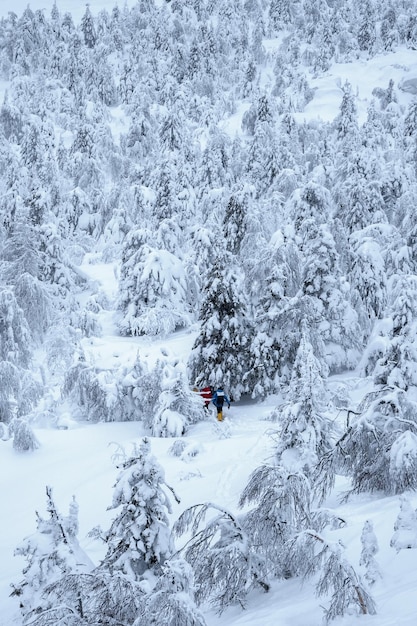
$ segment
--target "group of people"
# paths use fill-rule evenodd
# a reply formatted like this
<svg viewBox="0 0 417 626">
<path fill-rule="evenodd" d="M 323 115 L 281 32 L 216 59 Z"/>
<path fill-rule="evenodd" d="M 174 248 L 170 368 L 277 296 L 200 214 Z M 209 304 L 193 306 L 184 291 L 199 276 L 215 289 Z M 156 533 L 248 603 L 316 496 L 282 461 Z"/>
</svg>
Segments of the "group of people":
<svg viewBox="0 0 417 626">
<path fill-rule="evenodd" d="M 225 402 L 230 409 L 230 400 L 222 388 L 223 387 L 218 387 L 215 391 L 211 386 L 207 386 L 199 390 L 195 389 L 200 395 L 204 399 L 205 407 L 208 411 L 210 403 L 213 403 L 216 408 L 217 412 L 217 417 L 218 421 L 223 421 L 223 407 Z"/>
</svg>

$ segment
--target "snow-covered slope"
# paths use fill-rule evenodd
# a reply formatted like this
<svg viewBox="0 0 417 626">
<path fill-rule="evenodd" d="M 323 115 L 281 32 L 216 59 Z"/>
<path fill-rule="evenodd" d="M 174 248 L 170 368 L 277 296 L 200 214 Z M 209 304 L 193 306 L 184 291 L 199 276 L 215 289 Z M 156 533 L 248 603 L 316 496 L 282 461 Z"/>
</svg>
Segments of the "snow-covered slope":
<svg viewBox="0 0 417 626">
<path fill-rule="evenodd" d="M 18 454 L 10 441 L 0 441 L 0 491 L 2 498 L 0 521 L 0 626 L 18 624 L 17 599 L 9 597 L 10 584 L 21 579 L 24 561 L 12 555 L 20 540 L 35 530 L 35 511 L 45 514 L 45 485 L 52 486 L 58 507 L 65 513 L 74 494 L 80 507 L 80 543 L 96 564 L 103 555 L 103 547 L 86 535 L 97 524 L 108 528 L 113 513 L 106 510 L 111 501 L 113 487 L 118 471 L 116 467 L 118 446 L 127 448 L 145 434 L 141 422 L 91 424 L 76 421 L 63 412 L 58 422 L 66 428 L 37 427 L 35 431 L 41 445 L 38 451 Z M 185 437 L 187 447 L 180 459 L 169 453 L 173 439 L 152 438 L 152 450 L 165 469 L 167 481 L 181 499 L 181 504 L 174 504 L 172 522 L 188 506 L 201 502 L 210 501 L 235 511 L 240 494 L 251 471 L 273 455 L 274 442 L 268 434 L 273 425 L 265 419 L 278 401 L 272 397 L 262 403 L 238 402 L 233 404 L 223 424 L 217 424 L 213 414 L 207 421 L 191 427 Z M 350 626 L 361 623 L 376 626 L 414 626 L 417 622 L 417 584 L 416 551 L 412 549 L 396 551 L 390 544 L 399 510 L 400 498 L 363 494 L 340 503 L 340 496 L 348 487 L 347 481 L 339 477 L 334 492 L 326 505 L 346 522 L 342 528 L 327 532 L 328 539 L 343 541 L 352 564 L 360 572 L 361 533 L 366 520 L 371 520 L 380 546 L 376 558 L 382 575 L 371 590 L 377 605 L 377 615 L 358 618 L 352 615 L 336 620 L 336 626 Z M 118 336 L 113 311 L 117 288 L 117 263 L 103 263 L 99 254 L 86 255 L 81 269 L 108 298 L 111 307 L 100 312 L 102 336 L 83 338 L 80 344 L 88 363 L 109 370 L 134 363 L 137 353 L 152 364 L 165 352 L 186 362 L 197 331 L 196 327 L 180 331 L 164 339 L 152 339 Z M 394 53 L 380 54 L 368 61 L 334 65 L 323 76 L 316 78 L 309 74 L 308 81 L 315 94 L 303 111 L 294 114 L 298 121 L 317 119 L 330 122 L 338 115 L 344 81 L 349 81 L 357 95 L 359 121 L 363 122 L 375 87 L 386 89 L 390 80 L 399 86 L 417 77 L 417 51 L 403 48 Z M 205 606 L 205 615 L 209 626 L 319 626 L 322 622 L 322 605 L 327 606 L 326 598 L 316 598 L 313 583 L 293 580 L 274 582 L 268 594 L 252 592 L 245 611 L 239 607 L 229 608 L 220 617 Z M 340 385 L 349 391 L 351 406 L 355 406 L 367 390 L 368 380 L 361 381 L 352 373 L 329 381 L 330 385 Z M 242 117 L 249 107 L 248 102 L 239 102 L 233 115 L 219 124 L 232 138 L 241 131 Z M 83 5 L 74 8 L 70 0 L 58 2 L 61 13 L 69 9 L 78 22 L 85 10 Z M 112 124 L 113 136 L 117 139 L 121 129 L 129 127 L 116 108 Z M 12 10 L 20 13 L 28 3 L 5 1 L 0 6 L 0 14 Z M 92 0 L 89 7 L 93 13 L 104 7 L 110 11 L 114 3 L 101 0 Z M 406 107 L 415 95 L 408 90 L 399 90 L 399 105 Z M 264 44 L 272 59 L 277 42 L 271 40 Z M 51 8 L 46 1 L 38 0 L 31 3 L 32 8 Z M 417 495 L 406 493 L 413 507 L 417 508 Z M 268 68 L 263 77 L 265 83 L 273 80 Z M 342 412 L 334 415 L 334 419 L 344 420 Z"/>
<path fill-rule="evenodd" d="M 51 485 L 58 508 L 65 514 L 73 494 L 79 505 L 79 542 L 96 564 L 104 555 L 102 545 L 88 537 L 87 533 L 98 524 L 108 529 L 113 513 L 105 509 L 111 504 L 112 490 L 118 471 L 116 467 L 119 445 L 129 451 L 133 442 L 145 435 L 141 423 L 83 423 L 67 420 L 67 429 L 37 428 L 35 432 L 41 444 L 40 450 L 29 453 L 19 453 L 12 449 L 12 441 L 0 442 L 0 475 L 3 513 L 0 517 L 0 626 L 12 626 L 16 617 L 17 600 L 8 596 L 11 583 L 20 581 L 24 560 L 13 556 L 14 549 L 24 537 L 35 531 L 35 511 L 45 516 L 45 486 Z M 167 482 L 181 499 L 181 504 L 173 503 L 172 523 L 187 506 L 209 501 L 236 512 L 240 494 L 251 471 L 272 457 L 274 444 L 269 434 L 275 425 L 265 419 L 273 408 L 276 398 L 263 403 L 233 403 L 224 423 L 218 424 L 212 412 L 209 420 L 193 426 L 186 435 L 187 446 L 180 458 L 169 453 L 173 438 L 152 438 L 152 450 L 164 468 Z M 376 557 L 382 575 L 371 590 L 377 603 L 378 615 L 359 618 L 348 616 L 335 622 L 338 626 L 364 623 L 379 626 L 414 626 L 417 612 L 415 550 L 396 551 L 390 544 L 399 510 L 399 498 L 360 495 L 340 505 L 339 497 L 349 486 L 341 477 L 334 493 L 326 504 L 346 522 L 342 529 L 327 532 L 327 539 L 342 541 L 352 563 L 360 573 L 361 533 L 366 520 L 372 520 L 379 545 Z M 218 616 L 207 608 L 205 614 L 208 626 L 320 626 L 322 622 L 322 605 L 326 606 L 326 599 L 316 599 L 312 582 L 291 580 L 274 582 L 270 593 L 252 592 L 246 610 L 235 607 Z M 106 334 L 98 339 L 85 340 L 84 350 L 92 360 L 111 367 L 115 360 L 128 359 L 139 350 L 154 361 L 162 348 L 186 360 L 194 333 L 174 335 L 162 341 L 151 342 L 137 338 L 128 341 L 117 336 L 115 328 L 107 318 Z M 83 267 L 110 296 L 112 290 L 112 266 L 85 263 Z M 351 391 L 352 403 L 365 392 L 364 382 L 358 389 L 358 379 L 353 376 L 331 380 L 331 384 L 344 386 Z M 417 495 L 407 493 L 413 506 L 417 508 Z"/>
</svg>

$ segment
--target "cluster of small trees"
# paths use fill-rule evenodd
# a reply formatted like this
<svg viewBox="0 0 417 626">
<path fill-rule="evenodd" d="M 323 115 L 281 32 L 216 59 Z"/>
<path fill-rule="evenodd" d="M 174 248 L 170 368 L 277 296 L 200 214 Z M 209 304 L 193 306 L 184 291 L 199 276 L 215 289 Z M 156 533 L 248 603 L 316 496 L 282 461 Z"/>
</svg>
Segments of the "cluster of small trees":
<svg viewBox="0 0 417 626">
<path fill-rule="evenodd" d="M 204 626 L 205 621 L 194 601 L 194 582 L 192 568 L 182 559 L 174 555 L 168 516 L 171 508 L 162 468 L 151 453 L 149 440 L 144 439 L 140 445 L 135 445 L 130 455 L 124 456 L 115 486 L 112 503 L 109 508 L 117 512 L 108 530 L 95 529 L 94 534 L 106 543 L 106 553 L 100 564 L 95 566 L 78 542 L 78 506 L 74 498 L 70 506 L 69 515 L 65 517 L 58 511 L 50 487 L 46 488 L 48 517 L 44 519 L 37 513 L 37 532 L 23 541 L 15 552 L 26 559 L 22 582 L 13 586 L 12 594 L 18 598 L 24 625 L 45 626 L 62 623 L 84 626 L 100 623 L 144 626 L 153 623 L 158 619 L 159 623 Z"/>
<path fill-rule="evenodd" d="M 117 370 L 103 369 L 90 365 L 82 358 L 67 371 L 63 387 L 64 397 L 69 400 L 81 418 L 92 422 L 107 421 L 142 421 L 144 427 L 151 435 L 160 437 L 181 436 L 186 432 L 190 425 L 206 418 L 203 400 L 190 387 L 185 364 L 176 357 L 172 357 L 166 352 L 152 368 L 138 356 L 132 368 L 122 367 Z"/>
<path fill-rule="evenodd" d="M 326 528 L 335 530 L 345 522 L 318 505 L 309 475 L 299 464 L 299 469 L 286 467 L 281 448 L 276 449 L 275 463 L 261 466 L 252 473 L 238 503 L 247 512 L 236 514 L 212 503 L 194 505 L 183 512 L 171 529 L 169 516 L 172 512 L 171 495 L 179 504 L 179 499 L 165 481 L 164 471 L 151 452 L 149 440 L 145 438 L 127 454 L 123 451 L 110 509 L 116 513 L 107 531 L 97 527 L 89 534 L 104 542 L 106 552 L 98 566 L 93 563 L 78 542 L 78 505 L 73 497 L 68 516 L 63 516 L 56 507 L 51 487 L 46 488 L 48 517 L 37 514 L 37 530 L 17 547 L 16 554 L 26 559 L 22 581 L 13 584 L 12 595 L 18 598 L 24 625 L 46 626 L 62 622 L 83 626 L 99 623 L 145 626 L 157 619 L 160 624 L 205 625 L 205 620 L 197 606 L 210 602 L 220 613 L 233 604 L 245 605 L 250 590 L 268 592 L 272 580 L 292 577 L 315 578 L 317 595 L 330 596 L 330 603 L 325 612 L 327 622 L 352 610 L 362 614 L 375 614 L 375 604 L 368 589 L 382 576 L 376 558 L 378 543 L 371 521 L 365 521 L 362 533 L 359 565 L 363 573 L 363 580 L 348 559 L 341 541 L 330 540 Z M 397 551 L 417 547 L 417 516 L 406 497 L 401 497 L 401 509 L 395 524 L 391 544 Z M 174 538 L 187 533 L 188 539 L 179 551 L 175 550 Z"/>
</svg>

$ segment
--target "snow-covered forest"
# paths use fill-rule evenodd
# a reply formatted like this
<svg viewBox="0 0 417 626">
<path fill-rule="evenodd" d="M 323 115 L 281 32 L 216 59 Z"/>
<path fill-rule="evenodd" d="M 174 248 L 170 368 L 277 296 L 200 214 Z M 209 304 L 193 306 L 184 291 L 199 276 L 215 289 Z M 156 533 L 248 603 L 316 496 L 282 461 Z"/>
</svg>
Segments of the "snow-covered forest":
<svg viewBox="0 0 417 626">
<path fill-rule="evenodd" d="M 109 515 L 100 511 L 86 541 L 79 531 L 77 494 L 64 494 L 70 504 L 67 517 L 54 496 L 54 468 L 36 510 L 30 510 L 32 532 L 8 549 L 21 561 L 20 576 L 0 574 L 6 618 L 1 624 L 29 626 L 199 626 L 219 624 L 268 624 L 255 616 L 268 597 L 270 617 L 284 596 L 297 604 L 303 580 L 313 612 L 299 617 L 288 608 L 281 624 L 316 626 L 323 621 L 346 626 L 356 623 L 390 626 L 379 606 L 392 558 L 412 554 L 399 570 L 408 581 L 417 549 L 417 184 L 417 2 L 409 0 L 142 0 L 92 13 L 87 4 L 79 21 L 54 3 L 50 11 L 30 9 L 0 16 L 0 457 L 5 493 L 16 500 L 45 453 L 41 438 L 50 431 L 72 443 L 74 465 L 80 453 L 70 433 L 87 428 L 92 446 L 97 432 L 138 434 L 131 449 L 117 448 Z M 182 501 L 181 484 L 197 479 L 190 465 L 204 454 L 204 438 L 210 431 L 232 456 L 245 427 L 244 415 L 251 418 L 250 450 L 265 433 L 266 440 L 239 470 L 239 490 L 216 497 L 196 484 Z M 195 389 L 223 386 L 232 400 L 230 419 L 219 425 Z M 357 512 L 356 505 L 383 516 L 388 504 L 396 512 L 389 536 L 381 548 L 372 518 Z M 403 626 L 417 621 L 417 602 L 407 593 L 402 601 L 390 598 Z M 342 543 L 352 510 L 361 519 L 356 552 Z M 189 464 L 190 474 L 177 480 L 166 472 L 163 458 Z M 362 73 L 365 96 L 355 81 Z M 2 502 L 3 518 L 11 503 Z M 386 568 L 378 563 L 379 548 Z"/>
</svg>

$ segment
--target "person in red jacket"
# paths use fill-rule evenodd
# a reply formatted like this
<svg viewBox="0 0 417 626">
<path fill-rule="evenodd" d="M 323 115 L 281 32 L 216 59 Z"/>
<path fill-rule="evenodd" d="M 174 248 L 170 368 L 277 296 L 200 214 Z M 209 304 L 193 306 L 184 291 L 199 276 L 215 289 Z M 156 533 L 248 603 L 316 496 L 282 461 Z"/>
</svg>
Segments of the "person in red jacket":
<svg viewBox="0 0 417 626">
<path fill-rule="evenodd" d="M 212 399 L 212 388 L 209 386 L 203 387 L 205 388 L 200 389 L 200 395 L 203 399 L 205 403 L 205 407 L 208 411 L 208 408 Z"/>
</svg>

